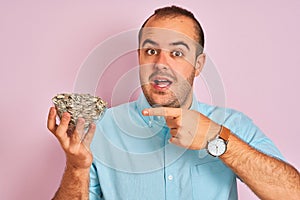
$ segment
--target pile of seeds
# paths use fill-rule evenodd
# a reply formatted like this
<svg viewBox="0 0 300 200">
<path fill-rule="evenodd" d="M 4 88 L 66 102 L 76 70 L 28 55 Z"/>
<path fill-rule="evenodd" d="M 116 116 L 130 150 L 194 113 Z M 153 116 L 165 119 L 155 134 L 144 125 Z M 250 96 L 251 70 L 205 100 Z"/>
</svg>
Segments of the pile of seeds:
<svg viewBox="0 0 300 200">
<path fill-rule="evenodd" d="M 84 124 L 85 129 L 87 129 L 90 123 L 94 122 L 100 118 L 102 116 L 106 109 L 107 105 L 107 103 L 100 98 L 89 94 L 79 94 L 73 93 L 71 94 L 59 94 L 52 98 L 52 101 L 56 107 L 59 118 L 61 118 L 63 113 L 66 112 L 70 113 L 71 117 L 67 133 L 70 135 L 72 134 L 76 126 L 77 119 L 80 118 L 84 118 L 85 120 L 85 126 Z"/>
</svg>

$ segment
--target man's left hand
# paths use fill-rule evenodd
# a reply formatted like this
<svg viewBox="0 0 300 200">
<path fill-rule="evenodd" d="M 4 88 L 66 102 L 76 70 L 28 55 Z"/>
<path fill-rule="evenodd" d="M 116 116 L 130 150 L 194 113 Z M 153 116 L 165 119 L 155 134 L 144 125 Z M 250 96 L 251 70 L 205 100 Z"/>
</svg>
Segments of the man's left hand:
<svg viewBox="0 0 300 200">
<path fill-rule="evenodd" d="M 162 116 L 165 118 L 167 126 L 170 128 L 170 133 L 172 137 L 170 138 L 170 142 L 176 145 L 193 150 L 197 150 L 202 149 L 206 147 L 208 141 L 216 137 L 221 127 L 221 126 L 217 124 L 202 114 L 196 111 L 178 108 L 162 107 L 155 108 L 144 109 L 141 113 L 145 116 Z"/>
</svg>

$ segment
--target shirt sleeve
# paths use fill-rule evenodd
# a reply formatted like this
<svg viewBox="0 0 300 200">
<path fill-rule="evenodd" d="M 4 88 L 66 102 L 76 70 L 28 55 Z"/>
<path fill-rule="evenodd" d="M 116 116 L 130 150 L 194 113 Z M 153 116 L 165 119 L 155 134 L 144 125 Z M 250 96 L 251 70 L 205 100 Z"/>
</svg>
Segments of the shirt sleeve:
<svg viewBox="0 0 300 200">
<path fill-rule="evenodd" d="M 284 158 L 278 149 L 272 141 L 255 125 L 251 119 L 242 113 L 238 113 L 239 116 L 237 128 L 233 131 L 232 132 L 242 139 L 244 141 L 254 148 L 263 153 L 269 156 L 274 157 L 281 160 L 285 160 Z"/>
<path fill-rule="evenodd" d="M 89 194 L 89 199 L 92 200 L 103 200 L 103 196 L 101 190 L 96 166 L 95 167 L 94 163 L 93 163 L 90 169 L 90 177 Z"/>
<path fill-rule="evenodd" d="M 224 126 L 230 130 L 234 134 L 242 140 L 252 147 L 265 154 L 272 157 L 285 161 L 284 157 L 282 155 L 278 149 L 275 145 L 253 122 L 250 118 L 241 112 L 228 108 L 224 108 L 215 106 L 211 106 L 202 104 L 200 106 L 200 112 L 208 117 L 217 123 Z"/>
</svg>

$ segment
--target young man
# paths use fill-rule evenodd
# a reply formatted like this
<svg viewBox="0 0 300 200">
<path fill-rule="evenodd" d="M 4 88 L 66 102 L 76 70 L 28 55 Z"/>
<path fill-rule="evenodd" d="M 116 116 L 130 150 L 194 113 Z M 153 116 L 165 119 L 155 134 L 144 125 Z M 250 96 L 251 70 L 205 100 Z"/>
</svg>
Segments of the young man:
<svg viewBox="0 0 300 200">
<path fill-rule="evenodd" d="M 233 110 L 211 106 L 198 102 L 193 95 L 193 79 L 200 74 L 205 62 L 203 31 L 199 23 L 189 11 L 173 6 L 160 9 L 147 19 L 140 31 L 139 40 L 139 47 L 140 79 L 143 92 L 137 101 L 108 109 L 100 122 L 91 125 L 84 142 L 80 142 L 79 133 L 83 131 L 84 119 L 79 119 L 73 135 L 69 137 L 66 132 L 70 117 L 68 113 L 64 114 L 59 125 L 55 124 L 56 109 L 51 108 L 49 113 L 48 128 L 58 139 L 66 154 L 67 161 L 66 168 L 60 187 L 53 199 L 173 199 L 237 199 L 236 177 L 240 179 L 251 188 L 260 199 L 300 199 L 300 176 L 297 170 L 285 162 L 274 144 L 243 114 Z"/>
</svg>

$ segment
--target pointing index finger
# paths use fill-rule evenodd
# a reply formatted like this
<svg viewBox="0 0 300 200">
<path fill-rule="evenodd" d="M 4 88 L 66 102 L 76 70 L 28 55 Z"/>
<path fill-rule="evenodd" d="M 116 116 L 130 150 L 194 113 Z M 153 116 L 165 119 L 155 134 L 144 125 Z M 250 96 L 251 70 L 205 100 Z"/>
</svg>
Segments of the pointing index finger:
<svg viewBox="0 0 300 200">
<path fill-rule="evenodd" d="M 142 113 L 145 116 L 156 116 L 173 117 L 178 117 L 180 116 L 182 111 L 181 108 L 177 108 L 163 107 L 158 107 L 156 108 L 148 108 L 143 110 Z"/>
</svg>

